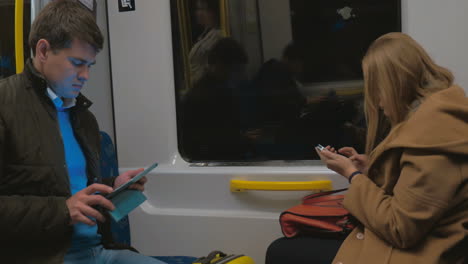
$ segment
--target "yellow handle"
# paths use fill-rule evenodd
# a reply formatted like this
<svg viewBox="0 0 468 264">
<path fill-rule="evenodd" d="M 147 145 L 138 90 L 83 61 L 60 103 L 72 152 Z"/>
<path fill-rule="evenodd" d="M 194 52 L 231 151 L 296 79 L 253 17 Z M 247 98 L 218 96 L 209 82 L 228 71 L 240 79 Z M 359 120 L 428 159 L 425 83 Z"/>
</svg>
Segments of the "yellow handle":
<svg viewBox="0 0 468 264">
<path fill-rule="evenodd" d="M 332 183 L 330 180 L 310 181 L 296 181 L 286 182 L 264 181 L 258 181 L 236 180 L 230 180 L 230 188 L 231 192 L 240 192 L 248 190 L 253 190 L 276 191 L 292 191 L 315 190 L 332 190 Z"/>
<path fill-rule="evenodd" d="M 16 69 L 16 73 L 20 73 L 23 71 L 24 65 L 24 57 L 23 34 L 23 13 L 24 1 L 22 0 L 15 0 L 15 47 Z"/>
</svg>

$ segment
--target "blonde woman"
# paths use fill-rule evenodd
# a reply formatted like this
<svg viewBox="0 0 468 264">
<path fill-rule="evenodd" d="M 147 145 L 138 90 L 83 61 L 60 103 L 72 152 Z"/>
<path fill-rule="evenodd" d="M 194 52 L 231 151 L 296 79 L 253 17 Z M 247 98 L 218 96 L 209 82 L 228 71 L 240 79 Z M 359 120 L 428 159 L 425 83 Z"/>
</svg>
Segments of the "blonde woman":
<svg viewBox="0 0 468 264">
<path fill-rule="evenodd" d="M 368 125 L 366 152 L 367 158 L 359 155 L 351 148 L 338 150 L 345 156 L 336 154 L 329 148 L 318 153 L 329 168 L 349 179 L 351 184 L 344 200 L 344 205 L 362 224 L 347 237 L 332 263 L 426 263 L 467 263 L 468 236 L 468 100 L 462 88 L 453 84 L 453 76 L 448 70 L 435 64 L 423 48 L 410 37 L 402 33 L 389 33 L 377 39 L 370 47 L 363 61 L 363 68 L 365 83 L 365 109 Z"/>
</svg>

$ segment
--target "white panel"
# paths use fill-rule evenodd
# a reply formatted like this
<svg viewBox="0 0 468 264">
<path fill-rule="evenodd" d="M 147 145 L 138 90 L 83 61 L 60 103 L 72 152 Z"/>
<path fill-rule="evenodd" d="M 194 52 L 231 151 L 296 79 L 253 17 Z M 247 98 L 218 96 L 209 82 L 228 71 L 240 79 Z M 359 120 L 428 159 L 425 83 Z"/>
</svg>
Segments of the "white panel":
<svg viewBox="0 0 468 264">
<path fill-rule="evenodd" d="M 93 11 L 95 7 L 94 6 L 93 0 L 79 0 L 79 1 L 92 11 Z"/>
<path fill-rule="evenodd" d="M 177 152 L 174 90 L 169 1 L 165 0 L 156 1 L 136 1 L 135 6 L 136 11 L 124 12 L 118 12 L 118 1 L 108 1 L 109 26 L 112 61 L 114 96 L 119 162 L 121 166 L 140 166 L 158 161 L 162 163 L 168 162 Z"/>
<path fill-rule="evenodd" d="M 403 16 L 403 31 L 409 34 L 425 48 L 438 64 L 451 70 L 455 76 L 455 82 L 461 85 L 468 92 L 468 54 L 467 50 L 468 44 L 468 19 L 466 12 L 468 9 L 468 1 L 464 0 L 451 0 L 447 1 L 433 0 L 402 0 Z"/>
<path fill-rule="evenodd" d="M 107 34 L 107 18 L 105 2 L 103 1 L 97 1 L 97 23 L 103 34 L 105 39 L 103 48 L 96 58 L 96 64 L 91 69 L 90 78 L 83 91 L 83 94 L 90 99 L 93 103 L 90 109 L 96 117 L 99 124 L 100 130 L 104 131 L 110 135 L 114 141 L 114 135 L 113 112 L 112 106 L 111 83 L 109 53 Z"/>
<path fill-rule="evenodd" d="M 272 58 L 280 58 L 283 50 L 292 40 L 292 34 L 290 12 L 289 0 L 259 0 L 259 7 L 260 21 L 262 37 L 264 57 L 264 61 L 267 61 Z"/>
<path fill-rule="evenodd" d="M 267 247 L 274 240 L 282 236 L 277 219 L 269 221 L 258 219 L 228 218 L 216 217 L 192 216 L 167 216 L 161 215 L 149 216 L 140 210 L 142 209 L 139 209 L 131 216 L 132 238 L 138 245 L 138 250 L 145 254 L 154 253 L 161 255 L 205 256 L 210 252 L 214 250 L 220 250 L 230 254 L 244 254 L 253 258 L 256 264 L 266 263 L 264 260 Z M 136 222 L 140 224 L 150 222 L 158 223 L 144 228 L 138 228 L 134 223 Z M 160 239 L 141 241 L 133 237 L 156 237 Z"/>
<path fill-rule="evenodd" d="M 287 192 L 249 191 L 237 193 L 231 193 L 229 189 L 230 179 L 241 179 L 264 181 L 274 180 L 291 181 L 298 181 L 332 179 L 334 183 L 334 188 L 343 188 L 348 184 L 344 178 L 329 171 L 325 168 L 295 167 L 275 167 L 238 168 L 230 167 L 208 168 L 182 168 L 172 165 L 164 166 L 156 169 L 148 176 L 149 180 L 145 194 L 149 200 L 132 213 L 130 219 L 132 238 L 132 244 L 143 253 L 149 255 L 179 255 L 202 256 L 215 249 L 222 250 L 229 253 L 244 254 L 250 256 L 258 263 L 264 263 L 265 253 L 270 243 L 276 239 L 282 236 L 280 226 L 278 221 L 280 212 L 296 204 L 304 196 L 311 193 L 307 191 Z"/>
</svg>

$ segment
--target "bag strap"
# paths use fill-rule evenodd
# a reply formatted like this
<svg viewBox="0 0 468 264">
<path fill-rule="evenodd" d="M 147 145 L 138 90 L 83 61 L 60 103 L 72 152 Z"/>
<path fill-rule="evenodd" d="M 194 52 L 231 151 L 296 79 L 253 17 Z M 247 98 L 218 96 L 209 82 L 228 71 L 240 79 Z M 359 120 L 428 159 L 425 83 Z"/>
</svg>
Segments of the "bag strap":
<svg viewBox="0 0 468 264">
<path fill-rule="evenodd" d="M 333 190 L 329 191 L 316 193 L 309 195 L 308 195 L 303 198 L 302 199 L 303 203 L 306 199 L 307 200 L 319 197 L 326 196 L 336 193 L 344 191 L 348 189 L 349 188 L 344 188 L 342 189 Z"/>
</svg>

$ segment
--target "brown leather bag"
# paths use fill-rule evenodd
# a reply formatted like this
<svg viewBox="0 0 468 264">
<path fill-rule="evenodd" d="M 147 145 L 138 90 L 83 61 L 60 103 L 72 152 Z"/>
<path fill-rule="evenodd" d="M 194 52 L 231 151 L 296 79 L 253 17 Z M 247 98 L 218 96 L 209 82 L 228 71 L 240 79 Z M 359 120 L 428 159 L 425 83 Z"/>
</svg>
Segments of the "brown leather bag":
<svg viewBox="0 0 468 264">
<path fill-rule="evenodd" d="M 289 238 L 301 235 L 312 235 L 320 237 L 343 237 L 350 233 L 357 223 L 356 219 L 343 207 L 342 202 L 345 195 L 331 195 L 348 189 L 340 189 L 331 191 L 318 193 L 304 197 L 301 204 L 288 209 L 280 215 L 280 223 L 283 235 Z"/>
</svg>

